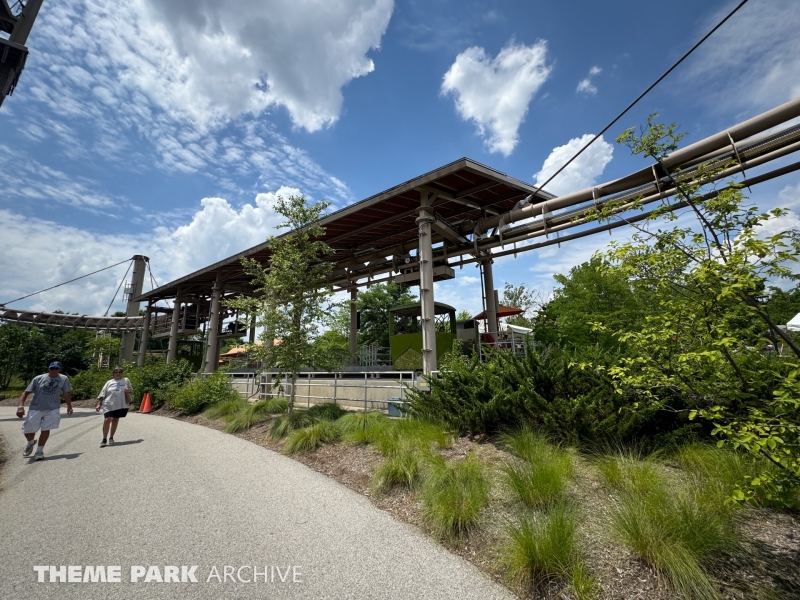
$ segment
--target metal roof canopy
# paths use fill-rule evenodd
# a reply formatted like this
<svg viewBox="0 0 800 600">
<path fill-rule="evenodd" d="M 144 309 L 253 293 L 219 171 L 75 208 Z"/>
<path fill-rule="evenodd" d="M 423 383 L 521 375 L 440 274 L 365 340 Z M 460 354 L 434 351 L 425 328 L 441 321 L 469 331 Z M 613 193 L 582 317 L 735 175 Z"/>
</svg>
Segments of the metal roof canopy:
<svg viewBox="0 0 800 600">
<path fill-rule="evenodd" d="M 420 302 L 416 303 L 399 306 L 389 309 L 390 314 L 401 317 L 413 317 L 421 315 L 421 307 Z M 456 309 L 449 305 L 438 302 L 434 302 L 434 314 L 437 315 L 455 313 Z"/>
<path fill-rule="evenodd" d="M 475 222 L 507 212 L 527 196 L 536 193 L 534 204 L 552 199 L 553 195 L 543 191 L 537 192 L 535 187 L 467 158 L 463 158 L 330 214 L 317 223 L 327 231 L 321 239 L 334 249 L 334 254 L 326 259 L 343 273 L 345 267 L 360 266 L 377 256 L 387 257 L 396 254 L 398 245 L 406 252 L 417 249 L 418 243 L 417 211 L 421 203 L 421 189 L 438 195 L 433 205 L 436 215 L 452 228 L 451 236 L 472 233 Z M 268 241 L 141 295 L 137 300 L 156 300 L 177 297 L 179 287 L 182 297 L 209 295 L 219 271 L 222 275 L 225 292 L 253 294 L 250 278 L 242 269 L 241 259 L 247 257 L 264 264 L 269 263 Z M 446 241 L 444 234 L 434 233 L 433 244 Z M 353 280 L 368 276 L 355 273 Z"/>
</svg>

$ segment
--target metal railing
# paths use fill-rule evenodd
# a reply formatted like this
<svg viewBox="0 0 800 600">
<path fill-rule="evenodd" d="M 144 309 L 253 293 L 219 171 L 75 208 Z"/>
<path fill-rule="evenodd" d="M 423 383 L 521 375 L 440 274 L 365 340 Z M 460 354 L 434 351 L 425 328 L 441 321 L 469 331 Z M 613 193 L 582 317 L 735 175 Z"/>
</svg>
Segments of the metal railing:
<svg viewBox="0 0 800 600">
<path fill-rule="evenodd" d="M 391 365 L 391 356 L 389 347 L 368 345 L 359 347 L 358 357 L 358 366 L 365 367 L 386 366 Z"/>
<path fill-rule="evenodd" d="M 305 402 L 306 406 L 323 402 L 344 403 L 354 408 L 386 410 L 390 399 L 396 398 L 402 401 L 406 396 L 407 386 L 415 387 L 419 377 L 414 371 L 353 371 L 345 372 L 301 372 L 295 385 L 295 403 Z M 275 380 L 277 372 L 264 372 L 259 374 L 258 391 L 259 400 L 275 397 L 288 397 L 291 393 L 291 383 L 282 378 L 279 385 Z M 370 398 L 370 393 L 380 390 L 388 398 L 382 399 Z M 347 393 L 351 390 L 360 390 L 356 393 Z M 391 390 L 391 394 L 386 393 Z"/>
</svg>

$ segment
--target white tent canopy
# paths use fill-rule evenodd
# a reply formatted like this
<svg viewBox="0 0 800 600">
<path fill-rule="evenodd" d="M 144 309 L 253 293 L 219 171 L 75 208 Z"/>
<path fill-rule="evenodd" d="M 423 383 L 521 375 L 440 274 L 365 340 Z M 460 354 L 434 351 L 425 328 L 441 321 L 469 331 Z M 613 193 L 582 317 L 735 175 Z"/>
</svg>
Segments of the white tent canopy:
<svg viewBox="0 0 800 600">
<path fill-rule="evenodd" d="M 787 329 L 790 331 L 796 331 L 800 332 L 800 313 L 796 314 L 787 324 Z"/>
<path fill-rule="evenodd" d="M 507 333 L 512 333 L 522 335 L 530 334 L 532 331 L 532 329 L 526 327 L 508 324 L 509 323 L 501 323 L 501 330 Z"/>
</svg>

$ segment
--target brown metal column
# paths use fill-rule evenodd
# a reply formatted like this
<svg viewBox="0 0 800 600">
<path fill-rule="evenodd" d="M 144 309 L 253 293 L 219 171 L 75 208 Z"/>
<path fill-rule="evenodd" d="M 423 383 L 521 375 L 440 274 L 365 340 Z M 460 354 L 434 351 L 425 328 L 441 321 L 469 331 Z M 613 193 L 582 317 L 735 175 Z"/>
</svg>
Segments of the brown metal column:
<svg viewBox="0 0 800 600">
<path fill-rule="evenodd" d="M 222 278 L 222 274 L 218 272 L 216 280 L 213 287 L 208 332 L 208 341 L 205 356 L 205 364 L 203 369 L 205 373 L 212 373 L 216 371 L 218 367 L 219 340 L 218 336 L 219 332 L 220 324 L 221 298 L 223 289 Z"/>
<path fill-rule="evenodd" d="M 349 339 L 350 365 L 354 366 L 358 364 L 358 314 L 357 299 L 358 291 L 355 285 L 350 291 L 350 330 Z"/>
<path fill-rule="evenodd" d="M 176 358 L 177 352 L 178 332 L 180 320 L 180 313 L 182 301 L 180 288 L 179 287 L 173 304 L 173 309 L 170 334 L 168 348 L 168 352 L 166 362 L 171 363 Z"/>
<path fill-rule="evenodd" d="M 146 309 L 142 328 L 137 359 L 137 367 L 143 367 L 145 363 L 146 355 L 150 332 L 150 327 L 152 311 L 152 301 L 148 301 L 148 305 Z"/>
<path fill-rule="evenodd" d="M 431 232 L 431 225 L 435 220 L 429 201 L 429 194 L 425 191 L 420 191 L 421 203 L 416 221 L 419 234 L 419 248 L 420 290 L 422 342 L 423 374 L 428 375 L 437 369 L 436 338 L 434 296 L 432 239 Z"/>
</svg>

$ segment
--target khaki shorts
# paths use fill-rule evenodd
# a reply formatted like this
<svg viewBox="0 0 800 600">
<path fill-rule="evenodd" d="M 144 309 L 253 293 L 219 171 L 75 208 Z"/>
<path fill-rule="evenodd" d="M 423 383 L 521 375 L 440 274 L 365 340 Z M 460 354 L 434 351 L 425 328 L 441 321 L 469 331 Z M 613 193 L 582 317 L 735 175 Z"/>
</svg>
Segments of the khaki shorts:
<svg viewBox="0 0 800 600">
<path fill-rule="evenodd" d="M 39 430 L 43 431 L 47 431 L 58 428 L 60 423 L 60 409 L 45 410 L 41 411 L 40 410 L 30 409 L 25 418 L 22 427 L 23 434 L 31 433 L 35 433 Z"/>
</svg>

